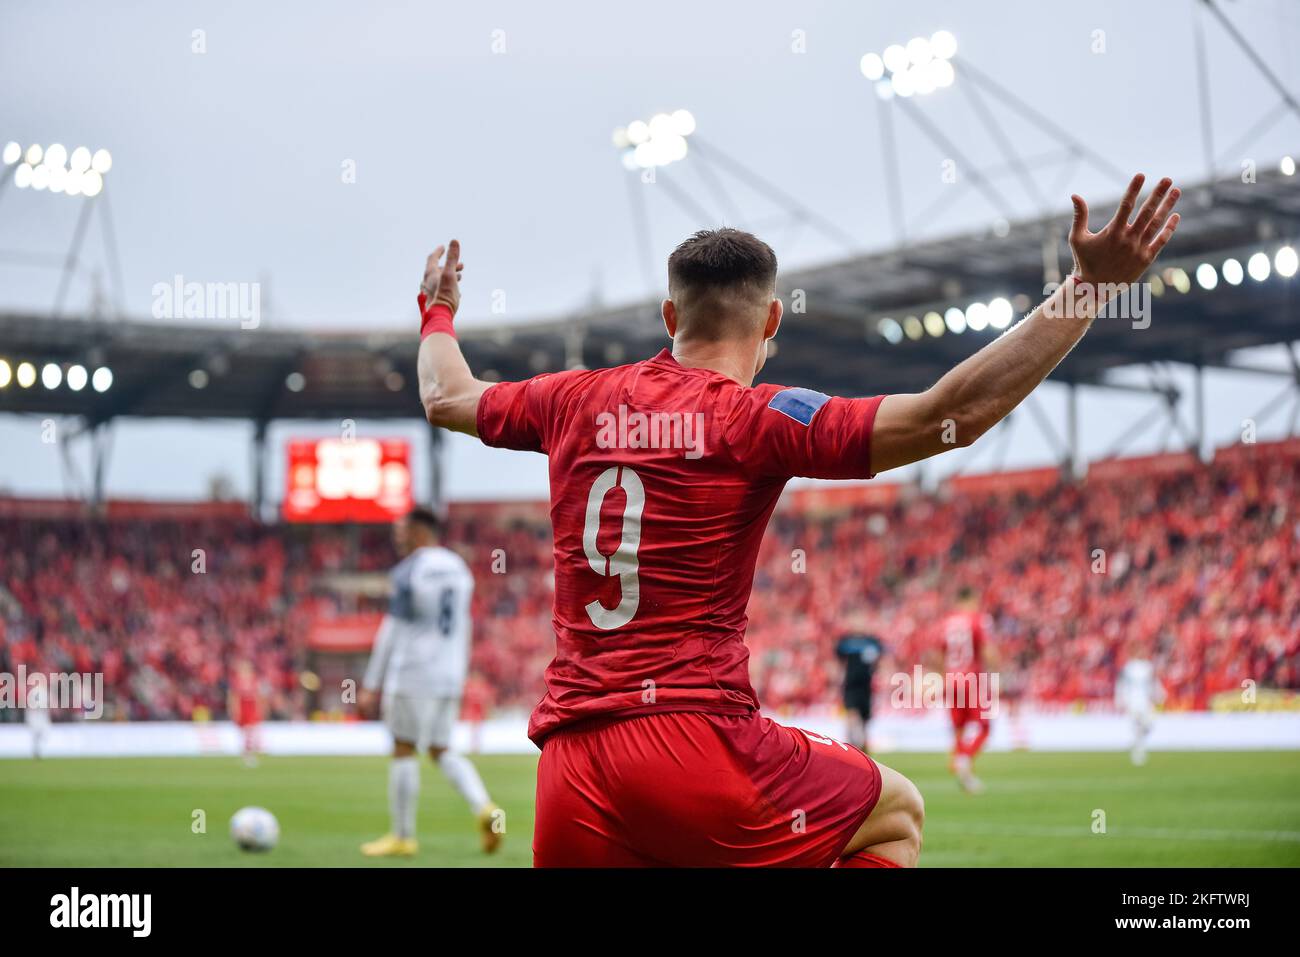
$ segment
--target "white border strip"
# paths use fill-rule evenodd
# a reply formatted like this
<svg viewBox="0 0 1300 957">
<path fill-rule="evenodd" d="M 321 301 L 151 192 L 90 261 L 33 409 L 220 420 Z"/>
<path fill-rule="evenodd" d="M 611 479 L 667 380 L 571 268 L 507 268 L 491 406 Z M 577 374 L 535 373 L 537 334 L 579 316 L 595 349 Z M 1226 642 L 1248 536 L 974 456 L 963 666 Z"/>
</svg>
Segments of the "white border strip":
<svg viewBox="0 0 1300 957">
<path fill-rule="evenodd" d="M 45 757 L 187 756 L 240 754 L 243 740 L 237 728 L 229 723 L 79 721 L 51 724 L 42 745 Z M 1272 712 L 1268 713 L 1181 713 L 1155 716 L 1147 748 L 1158 751 L 1300 750 L 1300 713 Z M 988 750 L 1075 751 L 1126 751 L 1132 743 L 1132 725 L 1122 714 L 1026 714 L 1014 719 L 1005 714 L 993 720 Z M 273 755 L 381 755 L 390 750 L 390 739 L 382 724 L 375 722 L 271 722 L 260 726 L 261 751 Z M 916 717 L 888 715 L 871 722 L 872 752 L 947 752 L 951 746 L 951 729 L 945 712 L 933 711 Z M 454 731 L 453 747 L 479 753 L 538 754 L 526 735 L 526 715 L 500 717 L 474 725 L 459 721 Z M 841 739 L 846 736 L 843 718 L 831 712 L 776 717 L 779 722 Z M 32 757 L 32 732 L 25 724 L 0 723 L 0 758 Z"/>
</svg>

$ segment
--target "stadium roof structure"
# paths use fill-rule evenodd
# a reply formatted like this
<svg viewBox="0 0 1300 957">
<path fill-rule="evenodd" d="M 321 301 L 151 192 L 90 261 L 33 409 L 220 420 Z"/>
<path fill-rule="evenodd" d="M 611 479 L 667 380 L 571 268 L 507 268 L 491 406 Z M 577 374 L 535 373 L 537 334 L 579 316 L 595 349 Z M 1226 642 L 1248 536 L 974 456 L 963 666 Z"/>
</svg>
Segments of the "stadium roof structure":
<svg viewBox="0 0 1300 957">
<path fill-rule="evenodd" d="M 11 363 L 108 366 L 113 385 L 102 394 L 89 389 L 8 386 L 0 390 L 0 412 L 76 415 L 95 425 L 122 416 L 248 419 L 418 418 L 415 330 L 341 334 L 180 320 L 166 322 L 0 314 L 0 357 Z M 1004 225 L 1005 236 L 973 232 L 783 273 L 780 282 L 788 313 L 763 378 L 846 395 L 920 390 L 1000 332 L 993 327 L 956 334 L 932 321 L 927 332 L 920 318 L 1005 297 L 1021 314 L 1044 297 L 1045 280 L 1069 271 L 1068 219 L 1052 217 Z M 1279 248 L 1300 236 L 1300 176 L 1264 170 L 1253 184 L 1230 178 L 1185 188 L 1183 224 L 1157 266 L 1149 323 L 1103 318 L 1053 375 L 1067 382 L 1105 384 L 1107 371 L 1119 366 L 1166 361 L 1228 367 L 1236 349 L 1299 339 L 1300 277 L 1286 278 L 1271 267 L 1269 278 L 1203 288 L 1195 278 L 1199 264 L 1208 263 L 1218 276 L 1227 257 L 1244 266 L 1258 252 L 1272 260 Z M 576 366 L 598 367 L 643 359 L 668 344 L 655 300 L 530 322 L 493 325 L 466 322 L 459 336 L 472 368 L 489 378 L 514 379 Z M 885 337 L 886 319 L 894 319 L 896 343 Z M 206 370 L 201 389 L 190 382 L 195 369 Z"/>
<path fill-rule="evenodd" d="M 237 418 L 264 425 L 278 419 L 418 418 L 421 414 L 416 387 L 416 330 L 335 334 L 228 323 L 166 322 L 0 313 L 0 356 L 9 366 L 57 364 L 65 375 L 56 388 L 10 381 L 0 392 L 0 412 L 78 416 L 87 432 L 120 417 Z M 921 390 L 1000 332 L 991 326 L 959 332 L 937 321 L 947 313 L 1005 298 L 1022 314 L 1045 296 L 1045 283 L 1069 272 L 1068 219 L 1048 216 L 782 273 L 779 283 L 788 314 L 762 378 L 849 396 Z M 1235 349 L 1300 340 L 1300 276 L 1279 267 L 1278 252 L 1300 236 L 1300 175 L 1262 169 L 1252 183 L 1235 176 L 1185 188 L 1183 223 L 1150 278 L 1150 320 L 1101 319 L 1052 377 L 1068 383 L 1106 385 L 1110 369 L 1137 364 L 1169 362 L 1242 369 L 1231 357 Z M 654 300 L 525 323 L 464 325 L 460 338 L 470 364 L 484 378 L 510 380 L 576 366 L 601 367 L 646 358 L 668 344 Z M 70 390 L 65 371 L 74 364 L 112 369 L 111 388 Z M 1062 461 L 1073 461 L 1073 435 L 1061 439 Z M 1154 387 L 1174 406 L 1180 397 L 1168 386 Z M 1300 367 L 1291 349 L 1292 376 L 1300 387 Z M 1199 278 L 1211 270 L 1213 286 Z"/>
</svg>

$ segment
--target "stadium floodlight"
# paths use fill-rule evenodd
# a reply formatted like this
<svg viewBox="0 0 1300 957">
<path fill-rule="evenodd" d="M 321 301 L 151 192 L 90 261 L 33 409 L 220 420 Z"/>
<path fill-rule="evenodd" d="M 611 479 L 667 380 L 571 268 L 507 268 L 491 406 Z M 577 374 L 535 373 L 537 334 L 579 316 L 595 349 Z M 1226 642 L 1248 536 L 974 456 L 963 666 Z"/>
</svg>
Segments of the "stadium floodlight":
<svg viewBox="0 0 1300 957">
<path fill-rule="evenodd" d="M 113 385 L 113 374 L 110 368 L 102 366 L 95 369 L 91 379 L 92 388 L 99 393 L 104 393 Z"/>
<path fill-rule="evenodd" d="M 929 311 L 924 315 L 923 322 L 926 332 L 933 337 L 939 337 L 943 335 L 945 330 L 944 319 L 937 311 Z"/>
<path fill-rule="evenodd" d="M 295 371 L 290 373 L 286 376 L 285 383 L 285 387 L 295 393 L 303 391 L 306 385 L 306 380 L 304 375 L 300 372 Z"/>
<path fill-rule="evenodd" d="M 205 388 L 209 383 L 209 373 L 204 368 L 197 368 L 190 371 L 188 375 L 188 382 L 191 387 L 197 390 Z"/>
<path fill-rule="evenodd" d="M 1009 300 L 1003 297 L 996 297 L 988 303 L 988 316 L 989 324 L 992 328 L 1000 330 L 1006 329 L 1010 324 L 1014 316 L 1014 310 Z"/>
<path fill-rule="evenodd" d="M 615 130 L 612 137 L 615 147 L 621 151 L 623 164 L 629 171 L 662 166 L 684 159 L 688 151 L 687 138 L 696 131 L 696 119 L 688 110 L 679 109 L 671 113 L 658 113 L 648 121 L 637 120 Z"/>
<path fill-rule="evenodd" d="M 882 58 L 885 65 L 891 74 L 905 72 L 908 68 L 909 62 L 905 48 L 897 43 L 886 48 Z"/>
<path fill-rule="evenodd" d="M 869 52 L 860 57 L 859 68 L 865 78 L 874 83 L 877 94 L 881 99 L 887 100 L 897 96 L 905 98 L 915 95 L 925 95 L 951 86 L 955 79 L 955 71 L 951 62 L 956 53 L 956 40 L 950 32 L 940 30 L 928 38 L 914 37 L 905 44 L 891 44 L 880 53 Z"/>
<path fill-rule="evenodd" d="M 1277 273 L 1284 278 L 1291 278 L 1296 274 L 1300 259 L 1298 259 L 1296 250 L 1290 246 L 1282 246 L 1274 256 L 1273 265 Z"/>
<path fill-rule="evenodd" d="M 1296 160 L 1292 157 L 1288 155 L 1282 157 L 1279 167 L 1283 175 L 1290 176 L 1294 175 L 1296 171 Z"/>
<path fill-rule="evenodd" d="M 1223 278 L 1229 285 L 1236 286 L 1242 282 L 1244 277 L 1244 271 L 1240 262 L 1234 258 L 1228 258 L 1222 265 L 1221 270 Z"/>
<path fill-rule="evenodd" d="M 897 344 L 903 340 L 903 330 L 901 326 L 896 320 L 891 317 L 885 317 L 880 320 L 877 325 L 877 331 L 885 340 L 891 344 Z"/>
<path fill-rule="evenodd" d="M 965 314 L 967 325 L 972 331 L 979 332 L 984 330 L 989 325 L 989 307 L 983 302 L 974 302 L 967 307 Z"/>
<path fill-rule="evenodd" d="M 13 176 L 14 185 L 21 189 L 31 188 L 37 191 L 45 190 L 70 196 L 94 197 L 103 190 L 104 176 L 112 167 L 112 157 L 108 150 L 103 148 L 93 151 L 82 145 L 69 152 L 62 144 L 55 143 L 45 147 L 35 143 L 24 152 L 16 142 L 10 142 L 4 147 L 3 158 L 6 165 L 18 164 Z"/>
<path fill-rule="evenodd" d="M 951 60 L 957 53 L 957 42 L 955 37 L 950 31 L 940 30 L 931 36 L 930 41 L 931 49 L 935 58 L 943 60 Z"/>
<path fill-rule="evenodd" d="M 6 388 L 12 379 L 12 371 L 10 365 L 7 360 L 0 359 L 0 389 Z"/>
<path fill-rule="evenodd" d="M 967 326 L 965 314 L 960 308 L 954 306 L 947 309 L 944 315 L 944 320 L 947 327 L 953 334 L 961 334 L 966 330 Z"/>
<path fill-rule="evenodd" d="M 900 97 L 907 98 L 918 92 L 916 81 L 910 69 L 892 73 L 890 84 L 894 94 Z"/>
<path fill-rule="evenodd" d="M 883 60 L 878 54 L 872 52 L 864 55 L 860 61 L 860 69 L 866 79 L 874 82 L 881 79 L 884 75 L 885 67 Z M 10 144 L 16 147 L 18 144 Z"/>
<path fill-rule="evenodd" d="M 1171 286 L 1180 293 L 1185 294 L 1189 292 L 1191 288 L 1191 281 L 1186 271 L 1180 267 L 1173 267 L 1165 270 L 1165 280 L 1166 284 Z"/>
<path fill-rule="evenodd" d="M 1198 284 L 1202 289 L 1209 290 L 1215 289 L 1218 283 L 1218 274 L 1213 265 L 1207 262 L 1202 262 L 1196 269 L 1195 276 Z"/>
<path fill-rule="evenodd" d="M 51 362 L 46 364 L 42 367 L 41 374 L 41 381 L 43 386 L 48 390 L 53 390 L 58 388 L 62 381 L 63 377 L 62 368 L 56 363 Z"/>
<path fill-rule="evenodd" d="M 37 375 L 35 366 L 29 362 L 21 362 L 16 369 L 16 380 L 18 385 L 22 388 L 30 388 L 36 381 Z"/>
<path fill-rule="evenodd" d="M 909 315 L 904 319 L 903 326 L 904 332 L 907 337 L 914 341 L 921 339 L 924 334 L 924 329 L 921 320 L 914 315 Z"/>
<path fill-rule="evenodd" d="M 85 367 L 79 364 L 74 364 L 67 369 L 66 379 L 69 389 L 74 392 L 79 392 L 85 387 L 88 381 L 88 373 Z"/>
<path fill-rule="evenodd" d="M 1270 273 L 1270 265 L 1269 258 L 1265 252 L 1257 252 L 1250 257 L 1247 264 L 1247 271 L 1251 278 L 1257 281 L 1262 282 L 1266 280 Z"/>
</svg>

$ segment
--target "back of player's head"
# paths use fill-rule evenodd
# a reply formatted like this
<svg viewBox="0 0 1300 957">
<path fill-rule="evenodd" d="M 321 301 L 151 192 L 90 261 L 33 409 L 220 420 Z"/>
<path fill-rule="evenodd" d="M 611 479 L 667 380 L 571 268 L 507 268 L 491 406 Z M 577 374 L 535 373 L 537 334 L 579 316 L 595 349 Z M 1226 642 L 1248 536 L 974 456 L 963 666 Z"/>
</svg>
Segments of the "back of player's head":
<svg viewBox="0 0 1300 957">
<path fill-rule="evenodd" d="M 670 256 L 668 262 L 669 293 L 678 314 L 678 336 L 699 341 L 715 341 L 750 335 L 760 330 L 767 318 L 767 309 L 775 295 L 777 258 L 770 246 L 750 233 L 732 228 L 698 231 L 679 245 Z"/>
<path fill-rule="evenodd" d="M 436 536 L 440 534 L 442 529 L 442 521 L 432 509 L 422 506 L 415 506 L 406 516 L 407 521 L 411 527 L 422 529 L 428 533 Z"/>
<path fill-rule="evenodd" d="M 970 604 L 976 600 L 976 591 L 971 585 L 962 585 L 958 591 L 957 596 L 958 601 L 963 604 Z"/>
</svg>

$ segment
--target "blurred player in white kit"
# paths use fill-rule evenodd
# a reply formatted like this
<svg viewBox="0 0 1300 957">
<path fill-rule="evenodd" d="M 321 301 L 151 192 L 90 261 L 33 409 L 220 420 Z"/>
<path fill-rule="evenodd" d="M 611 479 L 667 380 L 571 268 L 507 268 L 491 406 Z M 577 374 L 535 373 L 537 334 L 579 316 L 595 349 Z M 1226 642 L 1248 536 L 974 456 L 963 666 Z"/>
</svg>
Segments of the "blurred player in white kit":
<svg viewBox="0 0 1300 957">
<path fill-rule="evenodd" d="M 25 722 L 32 736 L 32 758 L 40 759 L 44 753 L 44 743 L 51 724 L 48 693 L 45 683 L 34 683 L 26 693 Z"/>
<path fill-rule="evenodd" d="M 415 824 L 420 784 L 418 752 L 425 749 L 476 814 L 484 851 L 493 853 L 501 842 L 500 816 L 472 762 L 450 748 L 452 729 L 458 716 L 468 668 L 471 633 L 470 607 L 474 584 L 472 573 L 459 555 L 441 544 L 439 518 L 428 509 L 418 508 L 394 524 L 394 541 L 403 559 L 391 570 L 390 606 L 378 632 L 364 679 L 360 702 L 363 713 L 373 713 L 376 694 L 382 690 L 382 716 L 395 741 L 389 775 L 390 833 L 361 846 L 366 856 L 412 856 L 418 849 Z"/>
<path fill-rule="evenodd" d="M 1135 644 L 1116 681 L 1115 692 L 1115 705 L 1124 712 L 1132 723 L 1133 739 L 1130 755 L 1133 765 L 1144 765 L 1147 759 L 1146 742 L 1152 728 L 1154 707 L 1164 701 L 1164 690 L 1156 677 L 1154 665 Z"/>
</svg>

